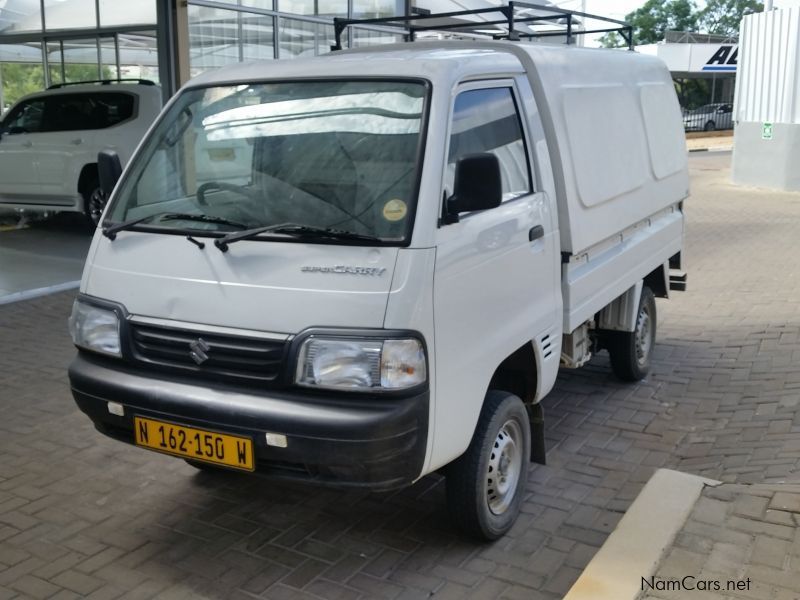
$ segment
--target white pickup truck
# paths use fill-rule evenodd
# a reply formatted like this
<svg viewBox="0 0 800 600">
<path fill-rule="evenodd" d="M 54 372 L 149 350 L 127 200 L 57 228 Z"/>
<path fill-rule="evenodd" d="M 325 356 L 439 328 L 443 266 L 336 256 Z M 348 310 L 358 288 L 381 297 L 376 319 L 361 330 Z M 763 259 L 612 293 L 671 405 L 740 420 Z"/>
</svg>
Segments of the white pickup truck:
<svg viewBox="0 0 800 600">
<path fill-rule="evenodd" d="M 446 474 L 449 509 L 458 527 L 480 539 L 495 539 L 510 529 L 526 491 L 529 461 L 544 461 L 543 400 L 553 386 L 560 366 L 579 367 L 596 351 L 609 349 L 614 372 L 632 381 L 647 375 L 656 335 L 656 300 L 686 282 L 680 266 L 688 176 L 681 114 L 669 73 L 661 61 L 634 53 L 495 41 L 443 41 L 373 47 L 310 59 L 232 66 L 197 77 L 172 99 L 120 178 L 91 247 L 69 327 L 79 351 L 69 371 L 74 398 L 102 434 L 182 458 L 199 468 L 226 468 L 383 490 L 407 486 L 436 470 Z M 114 156 L 107 153 L 100 162 L 105 186 L 113 185 Z"/>
</svg>

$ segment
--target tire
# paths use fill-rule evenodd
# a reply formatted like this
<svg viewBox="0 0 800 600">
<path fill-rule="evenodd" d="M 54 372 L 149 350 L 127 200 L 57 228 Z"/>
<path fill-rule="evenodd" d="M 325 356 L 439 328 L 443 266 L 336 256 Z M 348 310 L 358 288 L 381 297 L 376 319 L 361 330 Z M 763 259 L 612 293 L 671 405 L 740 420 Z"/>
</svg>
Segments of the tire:
<svg viewBox="0 0 800 600">
<path fill-rule="evenodd" d="M 714 121 L 709 121 L 705 124 L 704 129 L 704 131 L 712 131 L 716 130 L 716 125 Z"/>
<path fill-rule="evenodd" d="M 636 329 L 632 332 L 623 332 L 613 331 L 607 332 L 608 338 L 607 346 L 609 351 L 612 370 L 619 379 L 626 381 L 639 381 L 647 375 L 651 366 L 652 354 L 656 339 L 657 325 L 656 307 L 655 298 L 649 287 L 643 286 L 636 321 Z"/>
<path fill-rule="evenodd" d="M 446 492 L 449 511 L 456 527 L 469 536 L 480 541 L 493 541 L 504 535 L 512 526 L 518 516 L 528 477 L 528 464 L 530 456 L 531 438 L 529 420 L 525 406 L 520 398 L 507 392 L 491 390 L 487 393 L 473 437 L 466 452 L 448 467 L 446 478 Z M 503 473 L 502 482 L 498 481 L 498 473 Z"/>
<path fill-rule="evenodd" d="M 82 193 L 84 200 L 84 213 L 90 225 L 96 228 L 99 224 L 101 216 L 107 202 L 107 199 L 99 184 L 99 180 L 96 177 L 91 180 Z"/>
</svg>

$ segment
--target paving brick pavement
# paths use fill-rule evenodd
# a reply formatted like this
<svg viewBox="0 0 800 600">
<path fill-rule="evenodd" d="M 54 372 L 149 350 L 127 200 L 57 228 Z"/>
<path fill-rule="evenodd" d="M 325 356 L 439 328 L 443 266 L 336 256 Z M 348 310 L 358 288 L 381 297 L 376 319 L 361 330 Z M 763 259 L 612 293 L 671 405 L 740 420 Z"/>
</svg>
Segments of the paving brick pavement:
<svg viewBox="0 0 800 600">
<path fill-rule="evenodd" d="M 620 384 L 609 374 L 607 356 L 599 355 L 583 370 L 562 373 L 553 393 L 546 399 L 548 466 L 533 466 L 521 517 L 508 536 L 491 545 L 478 545 L 459 538 L 448 525 L 442 480 L 434 475 L 403 491 L 387 494 L 338 491 L 234 475 L 198 473 L 181 461 L 113 442 L 97 434 L 69 397 L 65 368 L 73 354 L 65 325 L 72 297 L 65 293 L 0 307 L 0 598 L 462 598 L 557 599 L 567 591 L 656 468 L 665 466 L 738 484 L 800 480 L 800 278 L 800 196 L 735 188 L 727 183 L 727 155 L 705 154 L 691 157 L 694 196 L 687 204 L 689 291 L 659 305 L 659 338 L 652 375 L 637 385 Z"/>
<path fill-rule="evenodd" d="M 709 600 L 757 599 L 770 600 L 800 600 L 800 485 L 738 484 L 723 484 L 715 487 L 705 487 L 692 512 L 676 537 L 674 545 L 661 562 L 655 574 L 642 582 L 643 599 L 684 600 L 702 599 Z"/>
</svg>

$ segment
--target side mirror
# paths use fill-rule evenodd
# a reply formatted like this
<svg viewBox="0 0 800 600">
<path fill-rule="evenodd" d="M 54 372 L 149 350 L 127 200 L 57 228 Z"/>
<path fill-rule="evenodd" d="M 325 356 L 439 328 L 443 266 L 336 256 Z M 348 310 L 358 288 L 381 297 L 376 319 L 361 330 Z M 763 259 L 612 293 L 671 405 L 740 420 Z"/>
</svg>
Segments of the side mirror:
<svg viewBox="0 0 800 600">
<path fill-rule="evenodd" d="M 100 187 L 107 198 L 109 198 L 122 173 L 121 163 L 118 154 L 112 150 L 104 150 L 98 153 L 98 170 Z"/>
<path fill-rule="evenodd" d="M 453 195 L 446 200 L 445 223 L 453 223 L 458 222 L 460 213 L 491 209 L 499 206 L 502 200 L 502 184 L 499 160 L 494 154 L 487 153 L 463 156 L 456 165 Z"/>
</svg>

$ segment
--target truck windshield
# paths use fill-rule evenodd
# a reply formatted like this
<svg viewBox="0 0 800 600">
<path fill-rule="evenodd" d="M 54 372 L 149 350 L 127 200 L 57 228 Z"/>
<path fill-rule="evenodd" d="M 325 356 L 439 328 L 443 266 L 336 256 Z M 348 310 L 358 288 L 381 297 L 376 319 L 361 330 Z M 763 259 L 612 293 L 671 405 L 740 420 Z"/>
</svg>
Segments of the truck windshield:
<svg viewBox="0 0 800 600">
<path fill-rule="evenodd" d="M 402 245 L 410 235 L 415 205 L 427 87 L 422 81 L 309 81 L 265 83 L 201 88 L 184 92 L 159 122 L 123 181 L 107 214 L 105 227 L 142 218 L 133 228 L 162 233 L 220 236 L 244 229 L 252 229 L 287 223 L 306 227 L 304 240 L 322 243 L 347 243 L 348 237 L 312 236 L 314 229 L 333 229 L 376 238 L 380 244 Z M 287 239 L 266 233 L 253 239 Z"/>
</svg>

